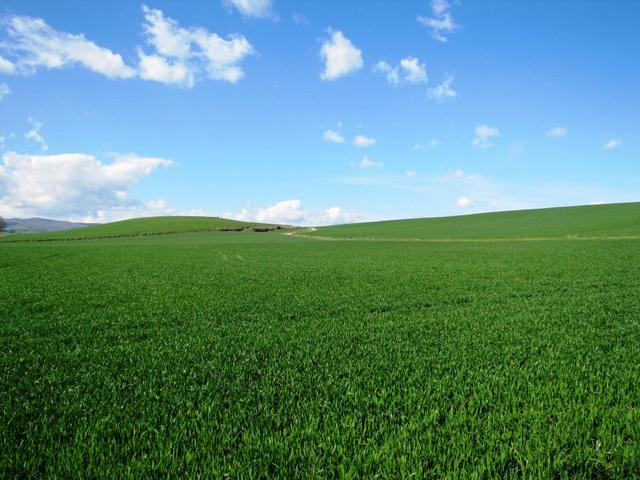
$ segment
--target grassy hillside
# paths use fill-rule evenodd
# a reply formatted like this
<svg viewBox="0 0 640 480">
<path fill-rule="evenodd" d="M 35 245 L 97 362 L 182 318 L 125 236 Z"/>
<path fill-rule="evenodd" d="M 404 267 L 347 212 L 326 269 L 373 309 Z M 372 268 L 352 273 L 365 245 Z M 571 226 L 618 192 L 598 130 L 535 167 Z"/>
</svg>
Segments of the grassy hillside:
<svg viewBox="0 0 640 480">
<path fill-rule="evenodd" d="M 603 205 L 568 207 L 489 213 L 449 217 L 385 221 L 322 227 L 308 235 L 344 238 L 350 235 L 354 238 L 366 238 L 372 236 L 378 238 L 429 239 L 556 238 L 571 237 L 640 236 L 640 202 Z"/>
<path fill-rule="evenodd" d="M 51 232 L 36 234 L 19 234 L 6 237 L 2 241 L 36 241 L 107 238 L 191 232 L 208 231 L 254 229 L 258 230 L 276 228 L 277 226 L 231 220 L 215 217 L 171 216 L 132 219 L 59 232 Z"/>
</svg>

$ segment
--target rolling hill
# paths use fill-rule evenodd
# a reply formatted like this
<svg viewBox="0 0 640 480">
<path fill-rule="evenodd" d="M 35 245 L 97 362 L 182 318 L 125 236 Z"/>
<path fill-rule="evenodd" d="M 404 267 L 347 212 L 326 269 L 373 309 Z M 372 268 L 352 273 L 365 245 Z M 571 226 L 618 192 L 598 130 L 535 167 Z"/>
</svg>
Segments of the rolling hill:
<svg viewBox="0 0 640 480">
<path fill-rule="evenodd" d="M 1 241 L 34 241 L 91 239 L 141 236 L 165 234 L 210 231 L 240 231 L 244 230 L 261 231 L 275 230 L 284 226 L 237 221 L 215 217 L 173 216 L 163 216 L 132 219 L 56 232 L 11 235 L 4 237 Z"/>
<path fill-rule="evenodd" d="M 487 213 L 449 217 L 397 220 L 319 227 L 316 231 L 304 233 L 309 236 L 340 238 L 356 238 L 451 240 L 474 239 L 514 239 L 561 238 L 574 237 L 583 238 L 608 236 L 613 237 L 634 237 L 640 235 L 640 202 L 601 205 L 566 207 Z"/>
<path fill-rule="evenodd" d="M 36 218 L 19 219 L 21 218 L 6 218 L 6 230 L 15 233 L 34 233 L 60 231 L 74 229 L 93 225 L 95 224 L 86 223 L 63 221 L 34 217 Z"/>
</svg>

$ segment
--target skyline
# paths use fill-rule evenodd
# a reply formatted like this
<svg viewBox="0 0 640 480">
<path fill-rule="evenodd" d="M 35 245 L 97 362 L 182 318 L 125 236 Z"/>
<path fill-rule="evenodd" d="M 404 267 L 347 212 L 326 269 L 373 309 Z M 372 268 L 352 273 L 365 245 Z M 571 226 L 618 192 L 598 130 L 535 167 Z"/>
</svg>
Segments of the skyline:
<svg viewBox="0 0 640 480">
<path fill-rule="evenodd" d="M 41 217 L 94 222 L 153 215 L 196 214 L 278 223 L 319 224 L 474 213 L 501 210 L 640 200 L 640 64 L 632 52 L 640 50 L 640 38 L 635 29 L 640 19 L 640 2 L 523 3 L 426 1 L 358 4 L 238 0 L 172 3 L 163 1 L 125 4 L 66 2 L 62 8 L 37 2 L 8 0 L 0 13 L 0 215 L 7 217 Z"/>
</svg>

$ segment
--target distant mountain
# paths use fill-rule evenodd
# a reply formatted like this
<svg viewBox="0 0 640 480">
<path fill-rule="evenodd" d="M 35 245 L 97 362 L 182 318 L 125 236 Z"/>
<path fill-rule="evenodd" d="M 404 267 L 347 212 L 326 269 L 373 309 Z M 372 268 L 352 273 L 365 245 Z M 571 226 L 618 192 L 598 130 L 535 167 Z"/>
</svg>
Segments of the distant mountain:
<svg viewBox="0 0 640 480">
<path fill-rule="evenodd" d="M 40 218 L 19 219 L 17 218 L 5 218 L 6 224 L 5 230 L 10 232 L 23 233 L 50 232 L 67 230 L 94 225 L 95 224 L 62 221 Z"/>
</svg>

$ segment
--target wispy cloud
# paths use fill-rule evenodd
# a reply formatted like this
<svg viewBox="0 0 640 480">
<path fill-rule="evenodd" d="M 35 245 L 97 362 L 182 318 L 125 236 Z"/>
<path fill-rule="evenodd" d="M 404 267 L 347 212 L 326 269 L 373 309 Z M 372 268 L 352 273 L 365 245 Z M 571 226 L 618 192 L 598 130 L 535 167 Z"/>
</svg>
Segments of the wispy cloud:
<svg viewBox="0 0 640 480">
<path fill-rule="evenodd" d="M 323 137 L 324 140 L 329 142 L 336 143 L 342 143 L 346 140 L 343 136 L 343 135 L 336 131 L 329 129 L 324 132 Z"/>
<path fill-rule="evenodd" d="M 559 126 L 554 128 L 553 128 L 547 132 L 547 136 L 554 138 L 562 138 L 566 136 L 569 130 L 565 127 Z"/>
<path fill-rule="evenodd" d="M 451 86 L 454 80 L 454 77 L 449 75 L 443 80 L 441 84 L 427 90 L 427 95 L 431 98 L 439 102 L 443 102 L 447 99 L 453 98 L 457 96 L 457 92 Z"/>
<path fill-rule="evenodd" d="M 11 89 L 10 88 L 7 84 L 0 82 L 0 101 L 2 101 L 4 97 L 5 97 L 11 93 Z"/>
<path fill-rule="evenodd" d="M 25 133 L 24 137 L 37 143 L 44 152 L 49 148 L 44 138 L 40 133 L 41 128 L 43 126 L 41 122 L 36 121 L 29 117 L 28 120 L 31 126 L 30 130 Z"/>
<path fill-rule="evenodd" d="M 491 139 L 499 136 L 501 134 L 497 128 L 484 124 L 480 124 L 475 127 L 475 137 L 472 142 L 472 144 L 475 148 L 482 149 L 486 149 L 490 148 L 493 144 Z"/>
<path fill-rule="evenodd" d="M 11 61 L 0 56 L 0 70 L 9 73 L 31 74 L 39 68 L 55 69 L 64 67 L 68 65 L 81 65 L 95 72 L 110 78 L 130 78 L 136 75 L 135 69 L 125 64 L 120 55 L 85 38 L 83 34 L 72 34 L 55 30 L 42 19 L 25 16 L 12 15 L 3 18 L 1 22 L 9 41 L 0 43 L 0 47 L 5 55 L 11 56 Z"/>
<path fill-rule="evenodd" d="M 431 30 L 431 34 L 433 38 L 440 42 L 447 43 L 447 35 L 452 33 L 459 29 L 459 27 L 455 22 L 450 12 L 451 6 L 448 0 L 432 0 L 431 3 L 432 17 L 418 16 L 417 21 Z"/>
<path fill-rule="evenodd" d="M 621 145 L 622 142 L 618 139 L 612 139 L 605 143 L 604 148 L 604 149 L 609 150 L 613 150 L 617 148 Z"/>
<path fill-rule="evenodd" d="M 354 166 L 358 167 L 362 169 L 377 168 L 381 168 L 384 166 L 383 163 L 374 161 L 365 155 L 362 160 L 360 162 L 352 164 Z"/>
<path fill-rule="evenodd" d="M 438 139 L 434 138 L 425 144 L 415 144 L 413 148 L 413 150 L 423 150 L 427 148 L 433 148 L 437 147 L 440 143 Z"/>
</svg>

